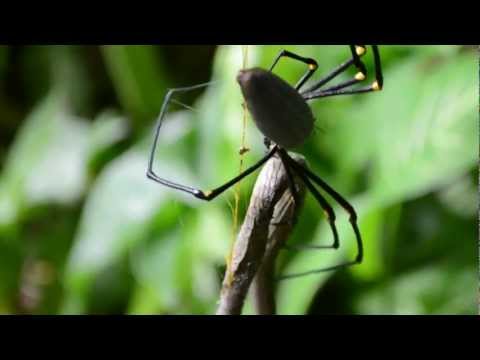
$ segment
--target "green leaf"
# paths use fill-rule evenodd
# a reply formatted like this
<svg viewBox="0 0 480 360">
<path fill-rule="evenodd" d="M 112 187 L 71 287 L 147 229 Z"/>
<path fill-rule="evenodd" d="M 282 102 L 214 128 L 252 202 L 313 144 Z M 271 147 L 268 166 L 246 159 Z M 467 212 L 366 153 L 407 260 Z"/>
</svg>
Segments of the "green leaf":
<svg viewBox="0 0 480 360">
<path fill-rule="evenodd" d="M 50 93 L 25 121 L 16 138 L 14 143 L 9 152 L 2 176 L 0 190 L 0 224 L 5 225 L 14 222 L 24 209 L 35 204 L 51 202 L 63 204 L 70 204 L 78 200 L 85 188 L 86 178 L 86 162 L 89 128 L 85 120 L 72 115 L 63 95 L 55 91 Z"/>
<path fill-rule="evenodd" d="M 107 163 L 117 156 L 118 156 L 119 150 L 124 147 L 125 140 L 127 140 L 129 134 L 128 121 L 125 117 L 112 110 L 105 110 L 97 116 L 92 124 L 89 142 L 88 164 L 90 173 L 95 173 Z"/>
<path fill-rule="evenodd" d="M 69 261 L 65 280 L 69 297 L 78 297 L 77 301 L 86 305 L 89 289 L 96 275 L 103 269 L 126 255 L 127 251 L 149 237 L 149 225 L 155 221 L 158 214 L 172 210 L 171 203 L 166 203 L 171 194 L 182 200 L 193 201 L 189 197 L 172 191 L 147 179 L 146 173 L 151 143 L 150 133 L 146 138 L 106 166 L 94 184 L 85 204 Z M 159 147 L 159 152 L 172 152 L 172 157 L 157 165 L 161 174 L 170 174 L 173 178 L 180 177 L 192 178 L 180 158 L 189 131 L 188 127 L 182 126 L 182 113 L 177 116 L 180 124 L 174 121 L 166 125 L 164 130 L 171 135 Z M 80 312 L 84 306 L 77 306 Z M 64 305 L 68 308 L 69 300 Z"/>
<path fill-rule="evenodd" d="M 439 62 L 435 62 L 436 57 L 414 57 L 406 61 L 386 72 L 384 91 L 367 97 L 349 116 L 349 121 L 339 121 L 337 128 L 326 139 L 342 167 L 354 167 L 358 169 L 368 162 L 372 168 L 369 188 L 378 201 L 390 203 L 419 196 L 441 186 L 449 183 L 472 167 L 477 158 L 478 140 L 476 132 L 475 78 L 471 75 L 476 69 L 476 58 L 470 54 L 464 54 L 440 58 Z"/>
<path fill-rule="evenodd" d="M 452 58 L 448 62 L 432 69 L 424 70 L 417 64 L 408 64 L 392 74 L 392 81 L 399 81 L 399 87 L 412 90 L 418 95 L 405 98 L 401 105 L 412 111 L 404 117 L 392 116 L 389 120 L 398 125 L 379 134 L 382 139 L 376 146 L 377 166 L 372 175 L 372 185 L 376 190 L 374 196 L 393 199 L 403 199 L 420 195 L 451 182 L 457 177 L 469 170 L 477 161 L 478 140 L 476 116 L 478 111 L 475 94 L 476 82 L 471 75 L 477 69 L 477 60 L 469 54 Z M 399 98 L 401 92 L 393 89 L 384 102 L 393 102 L 393 98 Z M 400 74 L 409 68 L 414 68 L 409 83 Z M 415 77 L 423 79 L 423 83 L 415 82 Z M 379 151 L 381 147 L 387 151 Z M 396 115 L 404 112 L 400 110 Z"/>
<path fill-rule="evenodd" d="M 113 110 L 105 110 L 97 116 L 92 125 L 89 150 L 92 154 L 103 150 L 113 144 L 125 138 L 128 132 L 127 119 Z"/>
</svg>

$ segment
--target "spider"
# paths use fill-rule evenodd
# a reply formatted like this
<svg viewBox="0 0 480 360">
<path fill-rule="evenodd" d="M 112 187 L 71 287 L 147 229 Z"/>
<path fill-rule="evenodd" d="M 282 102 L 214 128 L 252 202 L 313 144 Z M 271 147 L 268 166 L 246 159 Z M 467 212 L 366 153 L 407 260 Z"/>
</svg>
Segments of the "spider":
<svg viewBox="0 0 480 360">
<path fill-rule="evenodd" d="M 295 202 L 299 203 L 298 193 L 294 181 L 294 173 L 304 183 L 326 214 L 333 236 L 333 244 L 326 246 L 307 246 L 314 249 L 338 249 L 340 244 L 335 222 L 335 214 L 332 207 L 314 185 L 315 184 L 337 202 L 347 213 L 356 238 L 357 252 L 355 259 L 332 266 L 283 276 L 279 279 L 286 279 L 333 270 L 362 263 L 363 257 L 363 244 L 357 222 L 357 215 L 352 205 L 322 179 L 306 167 L 297 162 L 288 154 L 287 150 L 302 145 L 314 130 L 315 118 L 307 101 L 333 96 L 367 93 L 383 90 L 383 78 L 379 51 L 376 45 L 371 45 L 375 69 L 375 79 L 370 85 L 361 87 L 352 87 L 367 79 L 367 70 L 361 59 L 367 52 L 366 45 L 350 45 L 351 58 L 334 69 L 325 76 L 305 89 L 306 84 L 319 67 L 315 59 L 303 57 L 286 50 L 280 52 L 269 70 L 254 68 L 239 71 L 237 78 L 246 105 L 258 129 L 264 136 L 264 141 L 267 151 L 263 158 L 234 178 L 209 192 L 176 183 L 158 176 L 153 172 L 153 163 L 161 125 L 171 99 L 175 93 L 191 91 L 209 85 L 205 84 L 169 90 L 163 103 L 156 130 L 146 177 L 156 182 L 173 189 L 188 193 L 201 200 L 210 201 L 258 169 L 274 156 L 279 156 L 284 166 L 289 182 L 289 187 Z M 294 87 L 272 72 L 281 58 L 289 58 L 304 63 L 308 69 Z M 329 82 L 353 66 L 358 71 L 351 79 L 329 87 L 324 88 Z"/>
</svg>

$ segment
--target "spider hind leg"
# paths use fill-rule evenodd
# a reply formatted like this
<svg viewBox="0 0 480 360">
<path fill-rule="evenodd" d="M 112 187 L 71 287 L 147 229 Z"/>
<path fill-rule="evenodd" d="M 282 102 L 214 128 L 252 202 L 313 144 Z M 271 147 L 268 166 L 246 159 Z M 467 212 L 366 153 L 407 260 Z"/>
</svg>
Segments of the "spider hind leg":
<svg viewBox="0 0 480 360">
<path fill-rule="evenodd" d="M 323 268 L 310 270 L 298 273 L 283 275 L 278 278 L 278 280 L 283 280 L 330 271 L 352 266 L 361 263 L 363 259 L 363 244 L 357 222 L 357 216 L 353 207 L 339 194 L 319 177 L 307 168 L 303 166 L 290 157 L 285 151 L 279 150 L 288 165 L 298 176 L 305 184 L 307 188 L 312 194 L 327 214 L 327 217 L 332 231 L 334 235 L 334 244 L 333 248 L 338 248 L 338 234 L 335 225 L 335 215 L 332 208 L 325 199 L 319 192 L 312 183 L 313 182 L 332 197 L 350 216 L 349 220 L 353 229 L 356 238 L 357 248 L 357 255 L 354 260 Z M 318 249 L 322 249 L 322 247 L 312 247 Z"/>
</svg>

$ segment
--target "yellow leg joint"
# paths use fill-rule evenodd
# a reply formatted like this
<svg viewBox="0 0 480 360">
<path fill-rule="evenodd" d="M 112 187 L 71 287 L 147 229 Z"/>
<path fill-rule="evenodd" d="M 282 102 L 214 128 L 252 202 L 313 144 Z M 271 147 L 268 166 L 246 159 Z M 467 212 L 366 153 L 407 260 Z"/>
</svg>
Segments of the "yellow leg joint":
<svg viewBox="0 0 480 360">
<path fill-rule="evenodd" d="M 360 72 L 359 72 L 355 75 L 355 79 L 358 81 L 362 81 L 366 79 L 364 78 L 366 78 L 364 73 Z"/>
<path fill-rule="evenodd" d="M 375 91 L 377 91 L 381 90 L 381 88 L 378 82 L 376 80 L 372 85 L 372 89 Z"/>
<path fill-rule="evenodd" d="M 358 56 L 363 56 L 366 52 L 366 48 L 362 46 L 356 46 L 355 49 Z"/>
</svg>

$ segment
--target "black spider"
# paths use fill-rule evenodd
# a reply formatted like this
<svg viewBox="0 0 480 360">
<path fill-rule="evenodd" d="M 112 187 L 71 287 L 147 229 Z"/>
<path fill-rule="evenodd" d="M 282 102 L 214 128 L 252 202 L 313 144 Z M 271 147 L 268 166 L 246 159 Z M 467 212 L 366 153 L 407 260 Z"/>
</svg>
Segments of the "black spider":
<svg viewBox="0 0 480 360">
<path fill-rule="evenodd" d="M 375 80 L 368 86 L 357 88 L 351 87 L 367 79 L 366 68 L 360 58 L 368 51 L 365 45 L 350 45 L 351 59 L 340 65 L 324 77 L 306 89 L 302 89 L 318 68 L 317 62 L 313 59 L 300 56 L 285 50 L 281 51 L 268 71 L 260 68 L 256 68 L 240 71 L 237 78 L 247 106 L 257 127 L 265 137 L 265 142 L 268 152 L 261 160 L 225 184 L 210 191 L 205 191 L 179 184 L 157 176 L 153 170 L 153 163 L 161 125 L 172 97 L 175 93 L 194 90 L 208 85 L 204 84 L 189 87 L 173 89 L 168 92 L 161 110 L 148 166 L 147 177 L 165 186 L 188 193 L 199 199 L 210 201 L 259 168 L 275 155 L 280 156 L 289 179 L 290 189 L 296 202 L 298 202 L 298 194 L 293 179 L 293 172 L 302 180 L 326 213 L 334 238 L 332 246 L 313 246 L 309 248 L 339 248 L 339 240 L 335 222 L 335 213 L 329 204 L 312 183 L 317 185 L 343 207 L 350 216 L 350 222 L 356 236 L 358 252 L 354 260 L 325 268 L 283 276 L 284 279 L 332 270 L 361 263 L 363 258 L 363 245 L 357 223 L 357 216 L 353 207 L 339 194 L 319 177 L 307 168 L 297 162 L 288 154 L 286 150 L 303 144 L 314 129 L 315 118 L 306 101 L 331 96 L 365 93 L 381 90 L 383 85 L 380 57 L 377 45 L 372 45 L 375 73 Z M 306 64 L 309 68 L 294 88 L 272 72 L 277 63 L 283 57 L 291 58 Z M 353 78 L 336 85 L 323 88 L 332 80 L 352 66 L 358 70 Z"/>
</svg>

